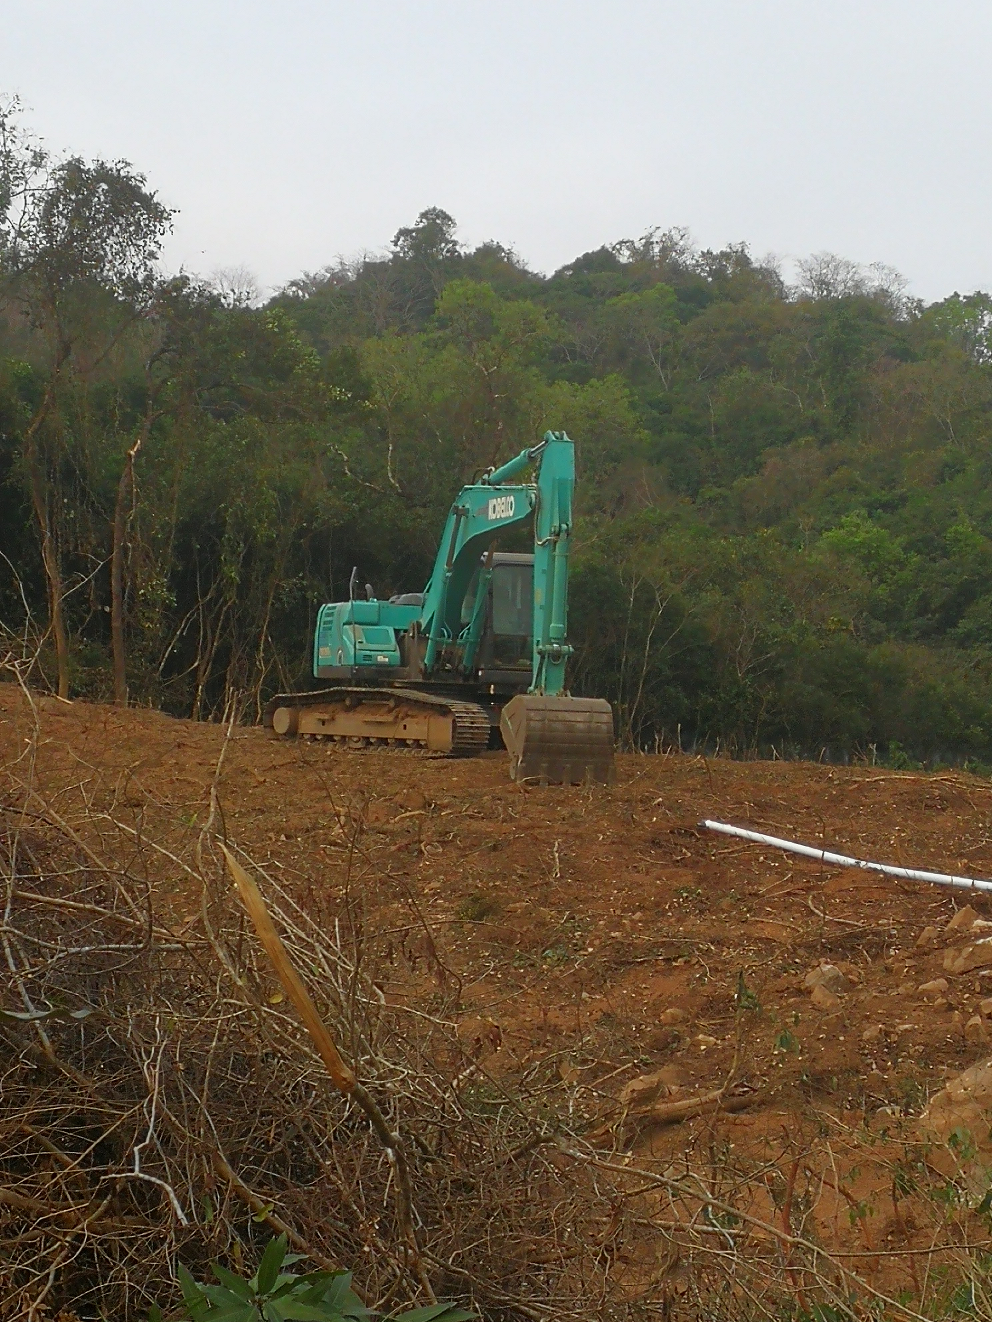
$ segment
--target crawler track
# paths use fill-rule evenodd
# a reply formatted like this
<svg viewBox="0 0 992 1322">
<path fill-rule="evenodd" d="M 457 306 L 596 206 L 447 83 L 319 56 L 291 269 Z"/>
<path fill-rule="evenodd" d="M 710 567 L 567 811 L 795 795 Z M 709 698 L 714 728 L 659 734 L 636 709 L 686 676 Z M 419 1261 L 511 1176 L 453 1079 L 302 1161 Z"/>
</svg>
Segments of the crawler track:
<svg viewBox="0 0 992 1322">
<path fill-rule="evenodd" d="M 304 693 L 278 695 L 267 704 L 263 722 L 281 736 L 323 739 L 355 747 L 371 745 L 417 747 L 450 757 L 472 757 L 488 747 L 491 722 L 488 712 L 479 704 L 410 689 L 383 689 L 341 685 Z"/>
</svg>

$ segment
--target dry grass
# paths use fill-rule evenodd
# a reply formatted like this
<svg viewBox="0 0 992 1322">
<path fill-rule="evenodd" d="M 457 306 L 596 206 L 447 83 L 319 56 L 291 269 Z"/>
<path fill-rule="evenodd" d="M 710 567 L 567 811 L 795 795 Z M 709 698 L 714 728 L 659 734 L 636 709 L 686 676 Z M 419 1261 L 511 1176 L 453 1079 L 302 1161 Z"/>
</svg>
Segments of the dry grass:
<svg viewBox="0 0 992 1322">
<path fill-rule="evenodd" d="M 472 1300 L 487 1318 L 865 1319 L 992 1315 L 984 1287 L 989 1225 L 973 1186 L 920 1145 L 909 1121 L 896 1116 L 885 1134 L 815 1115 L 785 1133 L 774 1161 L 737 1154 L 719 1137 L 713 1108 L 690 1133 L 680 1164 L 630 1157 L 631 1121 L 603 1089 L 584 1085 L 552 1054 L 497 1073 L 486 1034 L 458 1036 L 461 988 L 411 897 L 411 920 L 423 929 L 416 968 L 403 965 L 402 949 L 367 929 L 357 869 L 342 910 L 324 913 L 318 893 L 258 866 L 226 835 L 217 798 L 197 840 L 181 855 L 107 812 L 65 821 L 37 787 L 31 746 L 6 770 L 6 796 L 0 808 L 3 959 L 7 974 L 0 1019 L 0 1239 L 0 1317 L 138 1318 L 152 1301 L 173 1303 L 176 1260 L 201 1273 L 210 1257 L 250 1268 L 269 1234 L 281 1230 L 316 1265 L 354 1267 L 358 1290 L 383 1310 L 433 1294 Z M 395 1157 L 352 1096 L 334 1086 L 245 918 L 225 868 L 222 841 L 257 884 L 310 999 L 405 1155 L 409 1171 L 409 1208 L 397 1186 Z M 199 887 L 200 914 L 180 928 L 155 902 L 163 877 Z M 853 1250 L 823 1232 L 827 1204 L 857 1237 Z M 737 1071 L 745 1071 L 750 1010 L 740 1010 Z M 355 859 L 361 852 L 363 814 L 345 813 Z M 854 1168 L 886 1195 L 862 1197 Z"/>
</svg>

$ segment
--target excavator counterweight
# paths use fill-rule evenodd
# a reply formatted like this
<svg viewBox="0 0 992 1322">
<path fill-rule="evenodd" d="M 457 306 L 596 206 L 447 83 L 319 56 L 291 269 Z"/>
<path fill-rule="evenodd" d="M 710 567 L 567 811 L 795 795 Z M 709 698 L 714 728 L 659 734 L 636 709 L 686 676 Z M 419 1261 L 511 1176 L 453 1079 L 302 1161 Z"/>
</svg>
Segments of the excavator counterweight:
<svg viewBox="0 0 992 1322">
<path fill-rule="evenodd" d="M 265 721 L 278 735 L 329 739 L 347 745 L 413 745 L 450 756 L 471 756 L 502 742 L 509 749 L 511 777 L 548 783 L 610 783 L 613 778 L 614 731 L 611 706 L 605 700 L 571 697 L 566 688 L 568 579 L 574 481 L 574 445 L 564 433 L 547 432 L 541 442 L 462 489 L 449 511 L 430 581 L 422 593 L 410 592 L 380 602 L 369 587 L 365 601 L 354 598 L 355 571 L 348 602 L 329 603 L 319 610 L 314 640 L 313 674 L 324 687 L 307 693 L 278 695 L 266 706 Z M 498 533 L 530 517 L 534 526 L 533 554 L 501 553 L 495 549 Z M 529 468 L 537 471 L 532 482 L 514 481 Z"/>
</svg>

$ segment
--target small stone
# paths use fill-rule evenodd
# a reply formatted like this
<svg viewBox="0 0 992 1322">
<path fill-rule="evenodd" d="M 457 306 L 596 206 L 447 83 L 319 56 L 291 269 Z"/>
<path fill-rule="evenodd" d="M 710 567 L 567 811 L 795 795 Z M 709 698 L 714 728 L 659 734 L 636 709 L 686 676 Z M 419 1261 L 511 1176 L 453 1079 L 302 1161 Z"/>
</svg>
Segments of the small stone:
<svg viewBox="0 0 992 1322">
<path fill-rule="evenodd" d="M 718 1045 L 719 1039 L 713 1036 L 706 1034 L 698 1034 L 694 1040 L 697 1046 L 704 1051 L 710 1047 Z"/>
<path fill-rule="evenodd" d="M 930 1099 L 929 1105 L 920 1117 L 919 1124 L 925 1135 L 935 1137 L 942 1142 L 954 1145 L 959 1154 L 961 1134 L 966 1133 L 979 1151 L 975 1169 L 966 1172 L 977 1188 L 987 1189 L 987 1167 L 989 1163 L 989 1112 L 992 1107 L 992 1061 L 985 1060 L 948 1079 L 946 1085 Z"/>
<path fill-rule="evenodd" d="M 678 1007 L 670 1007 L 663 1011 L 659 1016 L 659 1023 L 663 1025 L 671 1025 L 683 1023 L 689 1019 L 689 1015 L 687 1011 Z"/>
<path fill-rule="evenodd" d="M 834 965 L 829 963 L 821 963 L 809 971 L 804 979 L 803 984 L 806 989 L 811 991 L 821 986 L 836 995 L 842 994 L 849 988 L 849 981 L 842 971 Z"/>
<path fill-rule="evenodd" d="M 680 1042 L 679 1028 L 671 1026 L 656 1026 L 645 1030 L 641 1038 L 641 1043 L 646 1055 L 656 1055 L 666 1051 Z"/>
<path fill-rule="evenodd" d="M 394 798 L 394 803 L 403 810 L 409 812 L 423 811 L 427 806 L 426 796 L 420 791 L 414 788 L 408 788 Z"/>
<path fill-rule="evenodd" d="M 823 984 L 818 984 L 813 987 L 811 998 L 812 1003 L 816 1008 L 826 1011 L 832 1011 L 838 1009 L 841 1003 L 840 998 L 836 993 Z"/>
<path fill-rule="evenodd" d="M 670 1066 L 655 1072 L 637 1077 L 626 1084 L 621 1091 L 619 1099 L 622 1105 L 631 1110 L 651 1105 L 660 1099 L 674 1094 L 679 1090 L 678 1075 Z"/>
<path fill-rule="evenodd" d="M 971 906 L 967 905 L 956 912 L 946 926 L 945 931 L 967 930 L 972 927 L 979 915 Z"/>
<path fill-rule="evenodd" d="M 862 1036 L 862 1040 L 867 1043 L 878 1041 L 882 1036 L 884 1031 L 882 1025 L 877 1024 L 870 1026 L 863 1031 Z"/>
<path fill-rule="evenodd" d="M 917 991 L 925 995 L 930 994 L 941 994 L 949 991 L 949 983 L 945 978 L 939 977 L 918 986 Z"/>
<path fill-rule="evenodd" d="M 988 1017 L 992 1016 L 992 998 L 986 998 L 979 1002 L 978 1009 L 979 1013 L 984 1017 Z"/>
<path fill-rule="evenodd" d="M 958 948 L 950 947 L 944 951 L 943 967 L 946 972 L 958 974 L 992 966 L 992 940 L 986 938 L 980 941 Z"/>
<path fill-rule="evenodd" d="M 974 1045 L 983 1044 L 988 1041 L 988 1032 L 985 1022 L 980 1015 L 974 1015 L 965 1023 L 964 1034 L 966 1042 Z"/>
<path fill-rule="evenodd" d="M 932 944 L 936 939 L 938 935 L 938 930 L 935 926 L 927 925 L 920 934 L 915 943 L 916 947 L 923 947 Z"/>
<path fill-rule="evenodd" d="M 949 1003 L 945 998 L 941 997 L 932 1003 L 935 1010 L 943 1010 L 948 1008 Z"/>
</svg>

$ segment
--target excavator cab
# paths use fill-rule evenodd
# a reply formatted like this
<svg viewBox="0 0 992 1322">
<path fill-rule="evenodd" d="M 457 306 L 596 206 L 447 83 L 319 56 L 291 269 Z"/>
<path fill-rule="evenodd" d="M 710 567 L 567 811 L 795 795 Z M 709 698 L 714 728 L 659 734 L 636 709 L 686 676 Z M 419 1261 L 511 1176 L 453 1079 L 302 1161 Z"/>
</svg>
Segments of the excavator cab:
<svg viewBox="0 0 992 1322">
<path fill-rule="evenodd" d="M 482 584 L 487 597 L 476 661 L 480 683 L 497 691 L 517 692 L 529 683 L 532 667 L 533 637 L 533 592 L 534 556 L 530 554 L 496 552 L 482 557 L 471 580 L 462 605 L 461 620 L 463 627 L 468 627 L 475 613 L 478 593 Z"/>
</svg>

